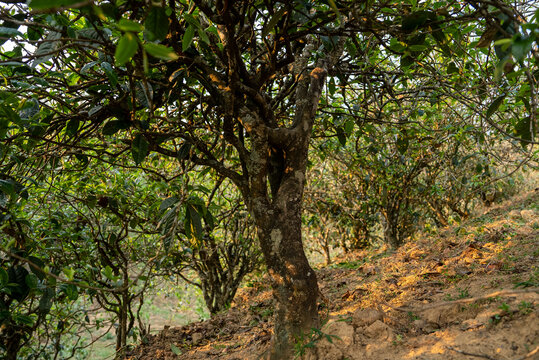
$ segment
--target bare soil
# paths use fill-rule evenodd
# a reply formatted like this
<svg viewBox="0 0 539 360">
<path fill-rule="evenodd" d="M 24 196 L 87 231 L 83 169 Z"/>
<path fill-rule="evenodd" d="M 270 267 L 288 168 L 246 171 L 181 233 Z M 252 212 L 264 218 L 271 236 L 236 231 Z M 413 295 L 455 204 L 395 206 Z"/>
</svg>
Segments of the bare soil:
<svg viewBox="0 0 539 360">
<path fill-rule="evenodd" d="M 299 341 L 295 350 L 296 358 L 333 360 L 356 359 L 382 360 L 405 359 L 443 360 L 466 359 L 516 360 L 539 359 L 539 191 L 532 191 L 485 210 L 483 214 L 468 221 L 445 228 L 434 234 L 424 234 L 396 251 L 381 249 L 350 253 L 338 259 L 334 265 L 317 269 L 321 293 L 320 313 L 324 323 L 321 329 L 316 329 Z M 251 287 L 241 288 L 230 310 L 204 322 L 199 322 L 180 327 L 167 327 L 157 335 L 151 335 L 128 355 L 127 359 L 263 359 L 271 343 L 273 302 L 267 279 L 260 279 Z"/>
</svg>

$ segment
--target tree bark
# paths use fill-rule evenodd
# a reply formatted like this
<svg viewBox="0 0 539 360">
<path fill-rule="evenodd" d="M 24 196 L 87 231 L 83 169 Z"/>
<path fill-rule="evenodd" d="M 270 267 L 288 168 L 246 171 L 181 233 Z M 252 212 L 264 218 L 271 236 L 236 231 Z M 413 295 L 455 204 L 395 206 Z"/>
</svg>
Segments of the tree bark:
<svg viewBox="0 0 539 360">
<path fill-rule="evenodd" d="M 328 69 L 335 64 L 342 51 L 343 41 L 342 39 L 332 52 L 324 59 L 319 60 L 313 70 L 304 73 L 314 48 L 313 44 L 306 46 L 302 55 L 298 58 L 295 67 L 299 81 L 296 90 L 296 111 L 292 128 L 268 128 L 260 118 L 262 114 L 245 114 L 241 122 L 248 126 L 252 124 L 250 135 L 252 144 L 249 165 L 249 191 L 242 191 L 255 220 L 261 247 L 271 279 L 276 306 L 273 343 L 269 359 L 276 360 L 292 358 L 292 349 L 294 344 L 302 334 L 306 334 L 319 325 L 317 302 L 319 291 L 315 271 L 310 267 L 303 248 L 301 216 L 310 138 L 320 97 Z M 282 161 L 276 161 L 269 156 L 279 155 Z M 271 199 L 268 193 L 268 180 L 271 187 Z M 274 173 L 276 163 L 278 163 L 278 173 Z"/>
<path fill-rule="evenodd" d="M 399 232 L 399 223 L 398 225 L 399 219 L 398 214 L 389 210 L 388 212 L 383 214 L 383 224 L 384 239 L 386 243 L 390 245 L 394 249 L 396 249 L 402 245 L 402 240 L 401 235 Z"/>
<path fill-rule="evenodd" d="M 310 69 L 309 62 L 315 49 L 315 42 L 306 46 L 292 67 L 294 77 L 297 81 L 294 99 L 295 103 L 295 113 L 291 126 L 279 126 L 263 96 L 257 96 L 260 106 L 254 107 L 246 103 L 240 105 L 232 101 L 234 97 L 230 95 L 231 103 L 228 107 L 240 106 L 235 113 L 239 123 L 249 137 L 248 147 L 238 146 L 238 151 L 244 166 L 242 176 L 230 178 L 240 190 L 256 225 L 260 244 L 270 276 L 276 305 L 273 343 L 270 359 L 292 359 L 292 348 L 297 338 L 318 325 L 317 299 L 319 293 L 316 276 L 307 259 L 303 248 L 301 228 L 302 205 L 309 146 L 315 116 L 328 70 L 335 64 L 342 51 L 344 39 L 324 58 L 318 60 L 314 68 Z M 241 87 L 239 82 L 232 82 L 233 86 Z"/>
<path fill-rule="evenodd" d="M 275 326 L 271 359 L 286 359 L 291 358 L 291 350 L 295 341 L 303 333 L 307 333 L 314 327 L 318 326 L 318 317 L 317 306 L 318 290 L 317 279 L 314 271 L 310 266 L 304 252 L 302 240 L 301 225 L 301 209 L 303 189 L 303 180 L 299 178 L 286 180 L 280 187 L 277 198 L 265 212 L 268 216 L 261 214 L 267 221 L 259 221 L 258 234 L 260 243 L 271 278 L 274 298 L 276 299 Z M 258 211 L 265 211 L 260 207 Z"/>
<path fill-rule="evenodd" d="M 18 331 L 12 327 L 7 331 L 3 333 L 8 334 L 7 338 L 7 342 L 5 360 L 16 360 L 19 351 L 21 346 L 22 335 L 22 331 Z"/>
</svg>

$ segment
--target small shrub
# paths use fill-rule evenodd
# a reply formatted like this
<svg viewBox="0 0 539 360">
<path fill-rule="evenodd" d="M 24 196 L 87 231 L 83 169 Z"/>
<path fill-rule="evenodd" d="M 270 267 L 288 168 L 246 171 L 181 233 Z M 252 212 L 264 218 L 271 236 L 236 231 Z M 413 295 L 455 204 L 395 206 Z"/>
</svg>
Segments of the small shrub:
<svg viewBox="0 0 539 360">
<path fill-rule="evenodd" d="M 467 288 L 463 289 L 461 289 L 457 288 L 458 292 L 458 296 L 457 297 L 458 299 L 462 299 L 470 297 L 470 296 L 469 292 Z"/>
<path fill-rule="evenodd" d="M 410 321 L 412 322 L 416 320 L 419 320 L 420 318 L 419 316 L 415 314 L 411 311 L 410 310 L 407 314 Z"/>
<path fill-rule="evenodd" d="M 317 342 L 325 338 L 328 342 L 333 343 L 334 338 L 340 339 L 338 336 L 324 333 L 319 329 L 313 327 L 310 332 L 307 334 L 302 333 L 296 340 L 294 347 L 295 357 L 293 358 L 297 359 L 304 355 L 307 349 L 314 347 Z"/>
<path fill-rule="evenodd" d="M 533 309 L 533 304 L 529 302 L 523 301 L 518 305 L 519 311 L 522 315 L 525 315 L 531 313 Z"/>
</svg>

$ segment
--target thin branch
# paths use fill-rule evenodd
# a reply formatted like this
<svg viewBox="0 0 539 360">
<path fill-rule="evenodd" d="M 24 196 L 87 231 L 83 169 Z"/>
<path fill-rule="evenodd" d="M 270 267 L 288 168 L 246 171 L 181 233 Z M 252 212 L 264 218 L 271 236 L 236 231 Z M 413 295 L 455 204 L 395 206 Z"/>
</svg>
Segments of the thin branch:
<svg viewBox="0 0 539 360">
<path fill-rule="evenodd" d="M 465 355 L 475 357 L 483 358 L 491 360 L 499 360 L 488 355 L 481 354 L 477 354 L 468 352 L 461 350 L 455 348 L 450 346 L 446 346 L 446 349 L 459 353 Z"/>
<path fill-rule="evenodd" d="M 386 302 L 383 303 L 384 305 L 389 307 L 394 310 L 402 312 L 419 312 L 434 308 L 453 305 L 458 304 L 464 304 L 492 298 L 497 297 L 506 297 L 520 294 L 529 293 L 539 293 L 539 288 L 529 288 L 531 289 L 509 290 L 504 290 L 492 293 L 487 295 L 464 299 L 457 300 L 453 301 L 447 301 L 443 302 L 415 308 L 413 307 L 396 307 L 391 305 Z"/>
</svg>

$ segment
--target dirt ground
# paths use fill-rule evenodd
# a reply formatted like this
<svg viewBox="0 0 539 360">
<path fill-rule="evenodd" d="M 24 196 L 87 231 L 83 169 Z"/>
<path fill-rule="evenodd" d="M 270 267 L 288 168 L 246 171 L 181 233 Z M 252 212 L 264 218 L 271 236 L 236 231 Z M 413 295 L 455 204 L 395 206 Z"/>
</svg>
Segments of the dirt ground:
<svg viewBox="0 0 539 360">
<path fill-rule="evenodd" d="M 320 311 L 324 326 L 304 336 L 295 349 L 296 358 L 311 360 L 319 359 L 330 360 L 359 359 L 379 360 L 410 359 L 438 360 L 467 359 L 516 360 L 539 359 L 539 191 L 532 191 L 490 208 L 480 216 L 443 229 L 434 234 L 425 234 L 396 251 L 381 249 L 356 252 L 337 259 L 334 265 L 317 269 L 321 293 Z M 151 336 L 129 354 L 127 359 L 264 359 L 270 344 L 272 329 L 273 302 L 267 280 L 261 279 L 252 286 L 240 289 L 230 310 L 209 320 L 175 328 L 167 327 L 161 333 Z"/>
</svg>

